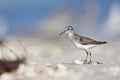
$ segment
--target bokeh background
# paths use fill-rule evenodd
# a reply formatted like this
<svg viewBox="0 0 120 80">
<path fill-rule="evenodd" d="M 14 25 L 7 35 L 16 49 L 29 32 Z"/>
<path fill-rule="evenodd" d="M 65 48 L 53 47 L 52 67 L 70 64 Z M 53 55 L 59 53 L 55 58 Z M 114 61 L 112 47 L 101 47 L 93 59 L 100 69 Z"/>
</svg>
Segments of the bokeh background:
<svg viewBox="0 0 120 80">
<path fill-rule="evenodd" d="M 120 78 L 120 53 L 119 55 L 120 49 L 120 0 L 0 0 L 0 39 L 3 40 L 4 44 L 11 49 L 19 56 L 23 55 L 23 51 L 18 44 L 17 38 L 18 39 L 19 38 L 27 50 L 28 52 L 29 53 L 25 56 L 29 56 L 27 60 L 28 64 L 41 62 L 42 63 L 56 64 L 69 63 L 73 63 L 75 59 L 83 59 L 86 55 L 84 51 L 79 50 L 74 47 L 66 34 L 65 33 L 62 37 L 58 36 L 60 32 L 62 32 L 66 26 L 71 25 L 75 29 L 76 33 L 80 34 L 81 35 L 87 36 L 94 39 L 103 41 L 107 41 L 107 45 L 103 45 L 95 48 L 90 51 L 93 53 L 93 62 L 95 62 L 99 61 L 103 63 L 103 65 L 98 67 L 99 66 L 79 66 L 73 65 L 75 64 L 66 67 L 70 67 L 70 70 L 73 69 L 73 71 L 67 73 L 65 72 L 61 72 L 53 76 L 53 73 L 49 79 L 50 80 L 64 80 L 62 79 L 69 80 L 82 80 L 80 79 L 89 80 L 99 80 L 104 79 L 115 80 L 119 80 Z M 16 56 L 15 56 L 8 50 L 1 48 L 0 57 L 1 59 L 14 60 L 16 59 Z M 38 77 L 38 75 L 33 76 L 33 74 L 31 78 L 31 76 L 25 76 L 19 79 L 22 80 L 27 79 L 41 79 L 46 80 L 48 76 L 42 76 Z M 14 79 L 12 78 L 17 79 L 15 76 L 11 78 Z M 2 80 L 4 79 L 4 75 L 1 79 Z M 74 77 L 73 74 L 77 74 Z M 29 73 L 25 73 L 26 75 Z M 66 73 L 65 77 L 64 73 Z M 72 78 L 68 77 L 72 76 Z M 78 70 L 77 72 L 75 71 Z M 60 75 L 63 74 L 62 76 Z"/>
</svg>

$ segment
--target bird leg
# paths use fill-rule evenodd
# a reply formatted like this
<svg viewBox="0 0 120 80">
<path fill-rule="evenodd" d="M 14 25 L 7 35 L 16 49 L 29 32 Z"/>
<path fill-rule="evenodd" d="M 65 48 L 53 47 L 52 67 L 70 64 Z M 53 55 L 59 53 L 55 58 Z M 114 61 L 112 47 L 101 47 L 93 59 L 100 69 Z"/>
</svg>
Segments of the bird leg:
<svg viewBox="0 0 120 80">
<path fill-rule="evenodd" d="M 84 61 L 83 60 L 84 64 L 87 64 L 88 54 L 89 54 L 88 51 L 85 50 L 85 51 L 87 55 Z"/>
<path fill-rule="evenodd" d="M 92 56 L 91 52 L 89 51 L 90 56 L 90 60 L 89 60 L 88 64 L 92 64 L 91 56 Z"/>
</svg>

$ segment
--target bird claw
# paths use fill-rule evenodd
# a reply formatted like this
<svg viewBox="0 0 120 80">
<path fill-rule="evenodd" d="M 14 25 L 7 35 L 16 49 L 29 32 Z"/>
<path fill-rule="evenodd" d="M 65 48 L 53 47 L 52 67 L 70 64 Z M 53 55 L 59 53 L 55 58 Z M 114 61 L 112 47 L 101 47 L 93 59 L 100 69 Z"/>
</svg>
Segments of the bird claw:
<svg viewBox="0 0 120 80">
<path fill-rule="evenodd" d="M 87 59 L 83 60 L 83 64 L 87 64 L 87 60 L 85 60 Z"/>
<path fill-rule="evenodd" d="M 83 64 L 92 64 L 92 61 L 91 60 L 89 61 L 85 59 L 86 60 L 79 60 L 83 62 Z"/>
<path fill-rule="evenodd" d="M 87 60 L 83 60 L 83 64 L 92 64 L 92 61 L 90 59 L 89 63 Z"/>
<path fill-rule="evenodd" d="M 88 63 L 88 64 L 92 64 L 92 63 L 91 59 Z"/>
</svg>

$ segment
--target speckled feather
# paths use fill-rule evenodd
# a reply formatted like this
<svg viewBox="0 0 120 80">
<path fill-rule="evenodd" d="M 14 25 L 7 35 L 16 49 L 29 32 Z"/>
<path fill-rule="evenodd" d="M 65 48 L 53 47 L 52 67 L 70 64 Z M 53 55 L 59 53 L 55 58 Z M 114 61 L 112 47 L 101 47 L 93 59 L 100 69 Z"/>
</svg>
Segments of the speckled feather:
<svg viewBox="0 0 120 80">
<path fill-rule="evenodd" d="M 97 41 L 87 37 L 80 36 L 76 34 L 75 33 L 73 37 L 72 35 L 72 39 L 83 45 L 97 45 L 106 44 L 106 42 L 105 41 L 101 42 L 103 41 Z"/>
</svg>

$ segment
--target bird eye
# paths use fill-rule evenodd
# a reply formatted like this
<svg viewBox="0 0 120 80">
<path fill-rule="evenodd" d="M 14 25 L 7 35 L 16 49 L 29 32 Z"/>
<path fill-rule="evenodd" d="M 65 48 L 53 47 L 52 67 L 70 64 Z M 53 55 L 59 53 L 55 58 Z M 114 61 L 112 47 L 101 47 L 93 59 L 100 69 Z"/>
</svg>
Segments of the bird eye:
<svg viewBox="0 0 120 80">
<path fill-rule="evenodd" d="M 70 28 L 66 29 L 69 30 L 69 29 Z"/>
</svg>

